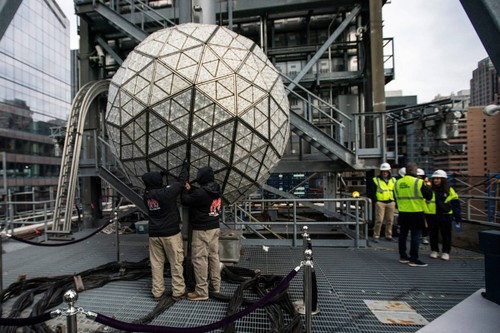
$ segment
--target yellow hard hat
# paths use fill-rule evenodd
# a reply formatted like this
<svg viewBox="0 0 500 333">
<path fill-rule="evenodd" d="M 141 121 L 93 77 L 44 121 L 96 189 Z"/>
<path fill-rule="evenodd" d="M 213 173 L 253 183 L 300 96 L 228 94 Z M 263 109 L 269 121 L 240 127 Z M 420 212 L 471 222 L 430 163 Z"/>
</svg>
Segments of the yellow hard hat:
<svg viewBox="0 0 500 333">
<path fill-rule="evenodd" d="M 355 198 L 359 198 L 360 197 L 360 193 L 358 191 L 354 191 L 353 193 L 352 191 L 352 197 Z"/>
</svg>

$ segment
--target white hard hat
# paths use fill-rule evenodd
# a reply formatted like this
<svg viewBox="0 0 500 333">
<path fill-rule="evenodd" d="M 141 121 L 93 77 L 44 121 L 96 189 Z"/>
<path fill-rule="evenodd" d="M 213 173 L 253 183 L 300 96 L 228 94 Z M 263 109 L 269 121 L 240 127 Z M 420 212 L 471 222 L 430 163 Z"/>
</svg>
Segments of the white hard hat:
<svg viewBox="0 0 500 333">
<path fill-rule="evenodd" d="M 406 168 L 404 167 L 402 167 L 398 172 L 401 177 L 404 177 L 406 174 Z"/>
<path fill-rule="evenodd" d="M 447 177 L 447 173 L 445 171 L 441 170 L 437 170 L 432 174 L 432 178 L 444 178 L 446 179 Z"/>
<path fill-rule="evenodd" d="M 417 176 L 425 176 L 425 173 L 423 169 L 419 168 L 417 170 Z"/>
<path fill-rule="evenodd" d="M 382 163 L 380 166 L 380 171 L 390 171 L 391 169 L 391 167 L 389 163 Z"/>
</svg>

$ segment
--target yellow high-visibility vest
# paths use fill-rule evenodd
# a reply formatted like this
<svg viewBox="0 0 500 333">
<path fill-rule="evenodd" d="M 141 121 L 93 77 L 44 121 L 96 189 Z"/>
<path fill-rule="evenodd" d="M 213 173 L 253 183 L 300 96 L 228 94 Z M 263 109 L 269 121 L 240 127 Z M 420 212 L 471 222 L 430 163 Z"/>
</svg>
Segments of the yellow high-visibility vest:
<svg viewBox="0 0 500 333">
<path fill-rule="evenodd" d="M 424 200 L 424 210 L 425 214 L 436 214 L 437 211 L 435 198 L 435 194 L 433 191 L 433 195 L 431 199 L 432 200 Z M 458 195 L 454 189 L 450 187 L 450 190 L 448 195 L 446 199 L 445 198 L 445 203 L 447 203 L 453 200 L 457 200 L 459 198 Z M 452 214 L 454 210 L 450 209 L 447 213 L 446 211 L 445 214 Z"/>
<path fill-rule="evenodd" d="M 415 177 L 407 175 L 402 178 L 396 181 L 394 192 L 398 207 L 398 211 L 403 212 L 424 212 L 424 199 L 420 191 L 423 185 L 424 185 L 424 181 Z"/>
<path fill-rule="evenodd" d="M 377 187 L 376 192 L 376 197 L 377 201 L 383 201 L 394 200 L 393 190 L 394 190 L 395 181 L 397 181 L 393 177 L 389 179 L 387 183 L 379 178 L 380 177 L 374 177 L 373 180 Z"/>
</svg>

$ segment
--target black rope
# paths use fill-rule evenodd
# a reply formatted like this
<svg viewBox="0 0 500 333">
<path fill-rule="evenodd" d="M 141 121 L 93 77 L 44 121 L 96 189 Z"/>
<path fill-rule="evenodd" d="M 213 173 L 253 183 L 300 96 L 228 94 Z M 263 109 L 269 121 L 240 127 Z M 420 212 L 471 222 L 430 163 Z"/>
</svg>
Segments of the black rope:
<svg viewBox="0 0 500 333">
<path fill-rule="evenodd" d="M 219 321 L 204 326 L 184 328 L 174 327 L 167 327 L 154 325 L 134 324 L 119 321 L 101 314 L 97 314 L 94 320 L 97 322 L 113 328 L 131 332 L 134 331 L 145 332 L 168 333 L 201 333 L 210 331 L 231 323 L 243 317 L 252 312 L 256 309 L 263 306 L 270 301 L 285 289 L 293 278 L 297 273 L 300 267 L 297 267 L 290 272 L 274 289 L 256 302 L 246 308 Z"/>
<path fill-rule="evenodd" d="M 52 319 L 52 314 L 51 312 L 47 312 L 43 314 L 38 316 L 37 316 L 25 318 L 0 318 L 0 325 L 5 326 L 18 326 L 16 327 L 26 326 L 43 323 L 44 322 L 49 320 Z"/>
<path fill-rule="evenodd" d="M 95 231 L 88 235 L 80 239 L 62 243 L 43 243 L 35 242 L 23 239 L 18 237 L 14 235 L 11 235 L 10 238 L 28 244 L 38 246 L 42 246 L 53 247 L 71 245 L 85 240 L 93 236 L 104 229 L 106 227 L 111 223 L 113 223 L 112 219 L 108 223 L 95 230 Z"/>
</svg>

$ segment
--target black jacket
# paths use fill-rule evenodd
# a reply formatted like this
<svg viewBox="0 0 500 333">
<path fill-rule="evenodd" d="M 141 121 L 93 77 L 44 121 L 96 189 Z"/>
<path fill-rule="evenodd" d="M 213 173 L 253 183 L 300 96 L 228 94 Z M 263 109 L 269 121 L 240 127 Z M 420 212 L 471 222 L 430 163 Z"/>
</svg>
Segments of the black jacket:
<svg viewBox="0 0 500 333">
<path fill-rule="evenodd" d="M 181 200 L 182 204 L 190 208 L 189 213 L 189 219 L 193 230 L 207 230 L 219 228 L 219 215 L 221 207 L 221 199 L 220 186 L 214 180 L 214 173 L 211 167 L 207 166 L 199 169 L 196 179 L 192 182 L 197 182 L 200 184 L 200 188 L 192 187 L 189 191 L 184 189 L 181 196 Z"/>
<path fill-rule="evenodd" d="M 148 210 L 149 222 L 149 237 L 167 237 L 172 236 L 180 232 L 180 224 L 181 222 L 179 210 L 176 201 L 177 197 L 184 187 L 188 176 L 188 165 L 184 163 L 177 181 L 165 186 L 163 184 L 163 175 L 159 172 L 148 172 L 143 175 L 142 179 L 146 187 L 143 197 L 144 202 Z"/>
</svg>

